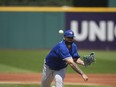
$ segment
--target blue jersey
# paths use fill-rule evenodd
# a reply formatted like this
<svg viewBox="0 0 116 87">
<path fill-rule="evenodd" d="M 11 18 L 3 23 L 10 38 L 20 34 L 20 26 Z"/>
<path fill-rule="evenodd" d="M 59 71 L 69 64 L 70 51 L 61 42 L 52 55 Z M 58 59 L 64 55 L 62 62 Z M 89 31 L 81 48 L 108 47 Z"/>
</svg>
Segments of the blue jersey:
<svg viewBox="0 0 116 87">
<path fill-rule="evenodd" d="M 49 66 L 49 68 L 53 69 L 54 70 L 59 70 L 64 68 L 67 67 L 67 63 L 63 60 L 68 57 L 72 57 L 74 60 L 79 58 L 80 57 L 77 51 L 77 47 L 75 43 L 72 43 L 72 45 L 71 49 L 68 49 L 65 43 L 65 41 L 62 41 L 58 43 L 50 52 L 47 56 L 45 62 L 46 60 L 45 64 Z"/>
</svg>

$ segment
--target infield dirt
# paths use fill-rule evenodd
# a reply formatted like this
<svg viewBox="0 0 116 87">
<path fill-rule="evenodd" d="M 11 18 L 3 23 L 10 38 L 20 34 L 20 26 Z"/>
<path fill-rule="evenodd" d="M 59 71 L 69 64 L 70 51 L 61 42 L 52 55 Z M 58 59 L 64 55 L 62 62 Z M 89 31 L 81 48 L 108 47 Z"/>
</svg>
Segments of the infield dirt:
<svg viewBox="0 0 116 87">
<path fill-rule="evenodd" d="M 64 84 L 80 85 L 103 85 L 116 86 L 116 74 L 88 74 L 89 80 L 86 82 L 82 79 L 80 75 L 76 74 L 66 74 L 66 76 L 64 80 Z M 41 74 L 39 73 L 27 73 L 29 74 L 25 73 L 1 73 L 0 76 L 0 83 L 3 84 L 40 84 L 41 78 Z"/>
</svg>

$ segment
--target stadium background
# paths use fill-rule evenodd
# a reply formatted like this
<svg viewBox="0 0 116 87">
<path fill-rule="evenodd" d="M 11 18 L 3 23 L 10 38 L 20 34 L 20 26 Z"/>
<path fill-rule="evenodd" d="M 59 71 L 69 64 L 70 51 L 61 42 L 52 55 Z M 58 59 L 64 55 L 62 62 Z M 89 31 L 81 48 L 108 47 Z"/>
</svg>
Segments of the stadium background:
<svg viewBox="0 0 116 87">
<path fill-rule="evenodd" d="M 18 3 L 18 0 L 15 1 L 12 0 L 12 1 L 7 1 L 7 4 L 2 2 L 1 1 L 1 5 L 5 5 L 4 6 L 0 7 L 0 43 L 0 48 L 4 49 L 5 48 L 14 48 L 23 49 L 29 48 L 34 49 L 44 49 L 53 47 L 56 43 L 62 39 L 60 35 L 58 34 L 58 30 L 62 29 L 65 30 L 65 28 L 69 29 L 71 28 L 70 24 L 70 20 L 69 23 L 67 21 L 69 17 L 67 15 L 68 12 L 66 6 L 57 8 L 53 11 L 50 10 L 54 8 L 50 7 L 49 8 L 51 9 L 44 8 L 42 12 L 42 10 L 39 10 L 43 8 L 35 7 L 20 7 L 21 8 L 13 7 L 13 8 L 11 6 L 14 6 L 13 1 L 17 5 L 16 2 Z M 81 9 L 80 9 L 81 11 L 79 11 L 79 8 L 77 7 L 76 8 L 76 10 L 74 9 L 70 9 L 69 11 L 72 15 L 73 11 L 76 11 L 76 12 L 75 13 L 79 13 L 82 11 L 85 15 L 85 11 L 89 12 L 89 13 L 88 17 L 86 14 L 84 18 L 80 16 L 79 17 L 84 19 L 82 20 L 85 20 L 90 16 L 90 17 L 93 15 L 89 15 L 93 13 L 90 13 L 95 10 L 91 8 L 100 6 L 101 4 L 101 7 L 106 7 L 106 9 L 98 8 L 99 9 L 95 8 L 96 9 L 96 13 L 94 14 L 99 15 L 97 16 L 95 16 L 96 19 L 91 18 L 88 20 L 97 20 L 98 17 L 99 16 L 100 16 L 97 12 L 97 10 L 100 9 L 101 9 L 101 14 L 104 10 L 106 11 L 102 13 L 108 12 L 109 13 L 113 13 L 113 15 L 108 15 L 112 17 L 107 20 L 100 17 L 99 21 L 101 20 L 105 20 L 106 22 L 112 20 L 114 23 L 114 30 L 115 28 L 115 14 L 116 10 L 115 8 L 107 9 L 109 7 L 113 7 L 115 2 L 116 1 L 111 0 L 107 1 L 108 0 L 103 0 L 103 1 L 98 3 L 97 0 L 94 0 L 94 2 L 90 0 L 89 0 L 85 2 L 84 0 L 80 1 L 82 0 L 78 1 L 76 6 L 80 6 L 85 6 L 85 8 Z M 115 41 L 116 36 L 114 32 L 114 40 L 113 42 L 109 42 L 109 44 L 114 45 L 115 45 L 116 41 L 116 39 Z M 66 3 L 69 7 L 71 4 L 68 5 L 68 3 L 64 2 L 65 3 L 61 2 L 65 5 Z M 20 3 L 24 3 L 25 5 L 27 4 L 22 1 L 20 1 Z M 82 45 L 80 48 L 80 49 L 86 46 Z M 88 8 L 87 10 L 86 7 L 91 6 L 90 7 L 88 11 Z M 108 47 L 106 48 L 102 48 L 101 46 L 101 49 L 108 49 Z M 78 18 L 78 14 L 77 15 L 77 20 L 81 20 Z M 86 42 L 87 42 L 85 38 L 84 44 Z M 108 42 L 106 41 L 102 46 L 106 43 Z M 88 49 L 93 49 L 91 48 L 85 48 Z M 79 4 L 82 2 L 84 4 Z M 115 47 L 112 47 L 112 49 L 114 48 L 116 49 Z M 47 6 L 47 0 L 45 3 L 46 3 Z M 8 6 L 9 6 L 12 8 L 7 7 Z M 97 3 L 94 5 L 92 4 Z M 106 14 L 106 19 L 107 17 L 107 15 Z M 21 4 L 18 5 L 21 6 Z M 27 5 L 29 6 L 31 4 Z M 53 3 L 52 7 L 54 5 Z M 27 0 L 28 2 L 29 3 L 29 1 Z M 73 3 L 75 2 L 74 0 Z M 25 0 L 25 2 L 27 1 Z M 30 3 L 32 3 L 31 1 Z M 59 3 L 58 1 L 57 3 Z M 98 12 L 99 14 L 99 10 Z M 86 2 L 86 5 L 85 4 Z M 75 4 L 74 5 L 75 7 Z M 58 10 L 60 11 L 57 11 Z M 75 16 L 76 18 L 76 15 Z M 115 30 L 114 31 L 115 33 Z M 53 41 L 50 41 L 51 40 Z"/>
<path fill-rule="evenodd" d="M 88 0 L 88 4 L 87 5 L 84 1 L 86 0 L 81 0 L 79 1 L 84 3 L 79 4 L 79 2 L 75 2 L 78 0 L 70 1 L 70 3 L 65 0 L 61 2 L 61 0 L 58 0 L 58 2 L 51 1 L 36 0 L 35 1 L 31 0 L 1 0 L 0 3 L 1 7 L 0 8 L 0 73 L 41 73 L 42 71 L 42 67 L 43 61 L 45 57 L 49 51 L 55 44 L 61 40 L 62 40 L 62 36 L 58 34 L 58 29 L 63 29 L 63 30 L 67 29 L 69 25 L 67 24 L 70 23 L 66 21 L 66 13 L 74 13 L 74 15 L 82 12 L 83 13 L 96 12 L 96 14 L 108 12 L 109 14 L 112 13 L 112 15 L 108 17 L 104 16 L 105 18 L 109 18 L 113 17 L 112 19 L 114 23 L 113 29 L 116 30 L 115 23 L 116 25 L 116 16 L 115 18 L 116 10 L 116 1 L 114 0 L 103 0 L 98 2 L 92 0 Z M 95 50 L 97 49 L 87 48 L 83 49 L 80 47 L 86 46 L 89 44 L 92 46 L 90 42 L 89 43 L 85 40 L 87 42 L 85 45 L 81 46 L 81 42 L 79 45 L 79 53 L 81 57 L 86 54 L 88 54 L 92 51 L 96 52 L 96 63 L 94 63 L 90 66 L 87 68 L 79 66 L 88 74 L 116 74 L 116 68 L 115 70 L 116 62 L 116 49 L 109 49 L 106 48 L 102 49 L 102 48 Z M 0 84 L 0 87 L 35 87 L 35 85 L 27 85 L 29 86 L 16 84 L 11 85 L 7 84 Z M 106 43 L 110 44 L 115 48 L 116 40 L 116 33 L 112 33 L 114 34 L 114 41 L 112 42 L 104 42 L 103 46 Z M 70 73 L 76 73 L 69 67 L 67 68 L 69 68 L 67 72 Z M 100 46 L 102 42 L 97 41 L 101 43 L 97 43 L 96 48 L 100 47 Z M 72 9 L 67 9 L 67 6 L 75 7 Z M 36 3 L 36 1 L 37 1 L 42 3 Z M 89 86 L 81 86 L 83 87 L 87 87 Z M 111 87 L 116 87 L 114 86 L 108 86 Z M 72 87 L 70 86 L 65 86 L 68 87 Z M 95 86 L 91 86 L 89 87 L 94 87 Z M 57 8 L 55 7 L 53 6 L 57 6 Z M 97 2 L 95 3 L 99 3 L 97 4 L 94 3 Z M 61 6 L 63 7 L 58 7 Z M 74 87 L 76 86 L 71 86 Z"/>
</svg>

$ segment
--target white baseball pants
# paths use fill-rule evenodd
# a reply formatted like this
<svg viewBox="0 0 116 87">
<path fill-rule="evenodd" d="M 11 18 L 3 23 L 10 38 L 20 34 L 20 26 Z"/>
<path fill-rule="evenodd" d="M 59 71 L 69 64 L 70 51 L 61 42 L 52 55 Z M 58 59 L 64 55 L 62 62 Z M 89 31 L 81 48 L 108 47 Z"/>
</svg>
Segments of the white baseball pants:
<svg viewBox="0 0 116 87">
<path fill-rule="evenodd" d="M 51 84 L 54 79 L 55 81 L 55 87 L 63 87 L 63 82 L 65 75 L 66 72 L 66 68 L 56 71 L 57 70 L 51 70 L 45 63 L 43 67 L 42 79 L 41 83 L 41 87 L 50 87 Z"/>
</svg>

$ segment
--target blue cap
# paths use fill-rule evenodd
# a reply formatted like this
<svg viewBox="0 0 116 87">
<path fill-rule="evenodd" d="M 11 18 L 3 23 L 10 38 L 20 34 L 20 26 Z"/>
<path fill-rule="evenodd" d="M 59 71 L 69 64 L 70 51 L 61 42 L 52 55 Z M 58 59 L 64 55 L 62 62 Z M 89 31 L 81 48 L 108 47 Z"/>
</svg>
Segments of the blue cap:
<svg viewBox="0 0 116 87">
<path fill-rule="evenodd" d="M 74 32 L 71 30 L 67 30 L 64 32 L 64 36 L 67 37 L 74 37 Z"/>
</svg>

